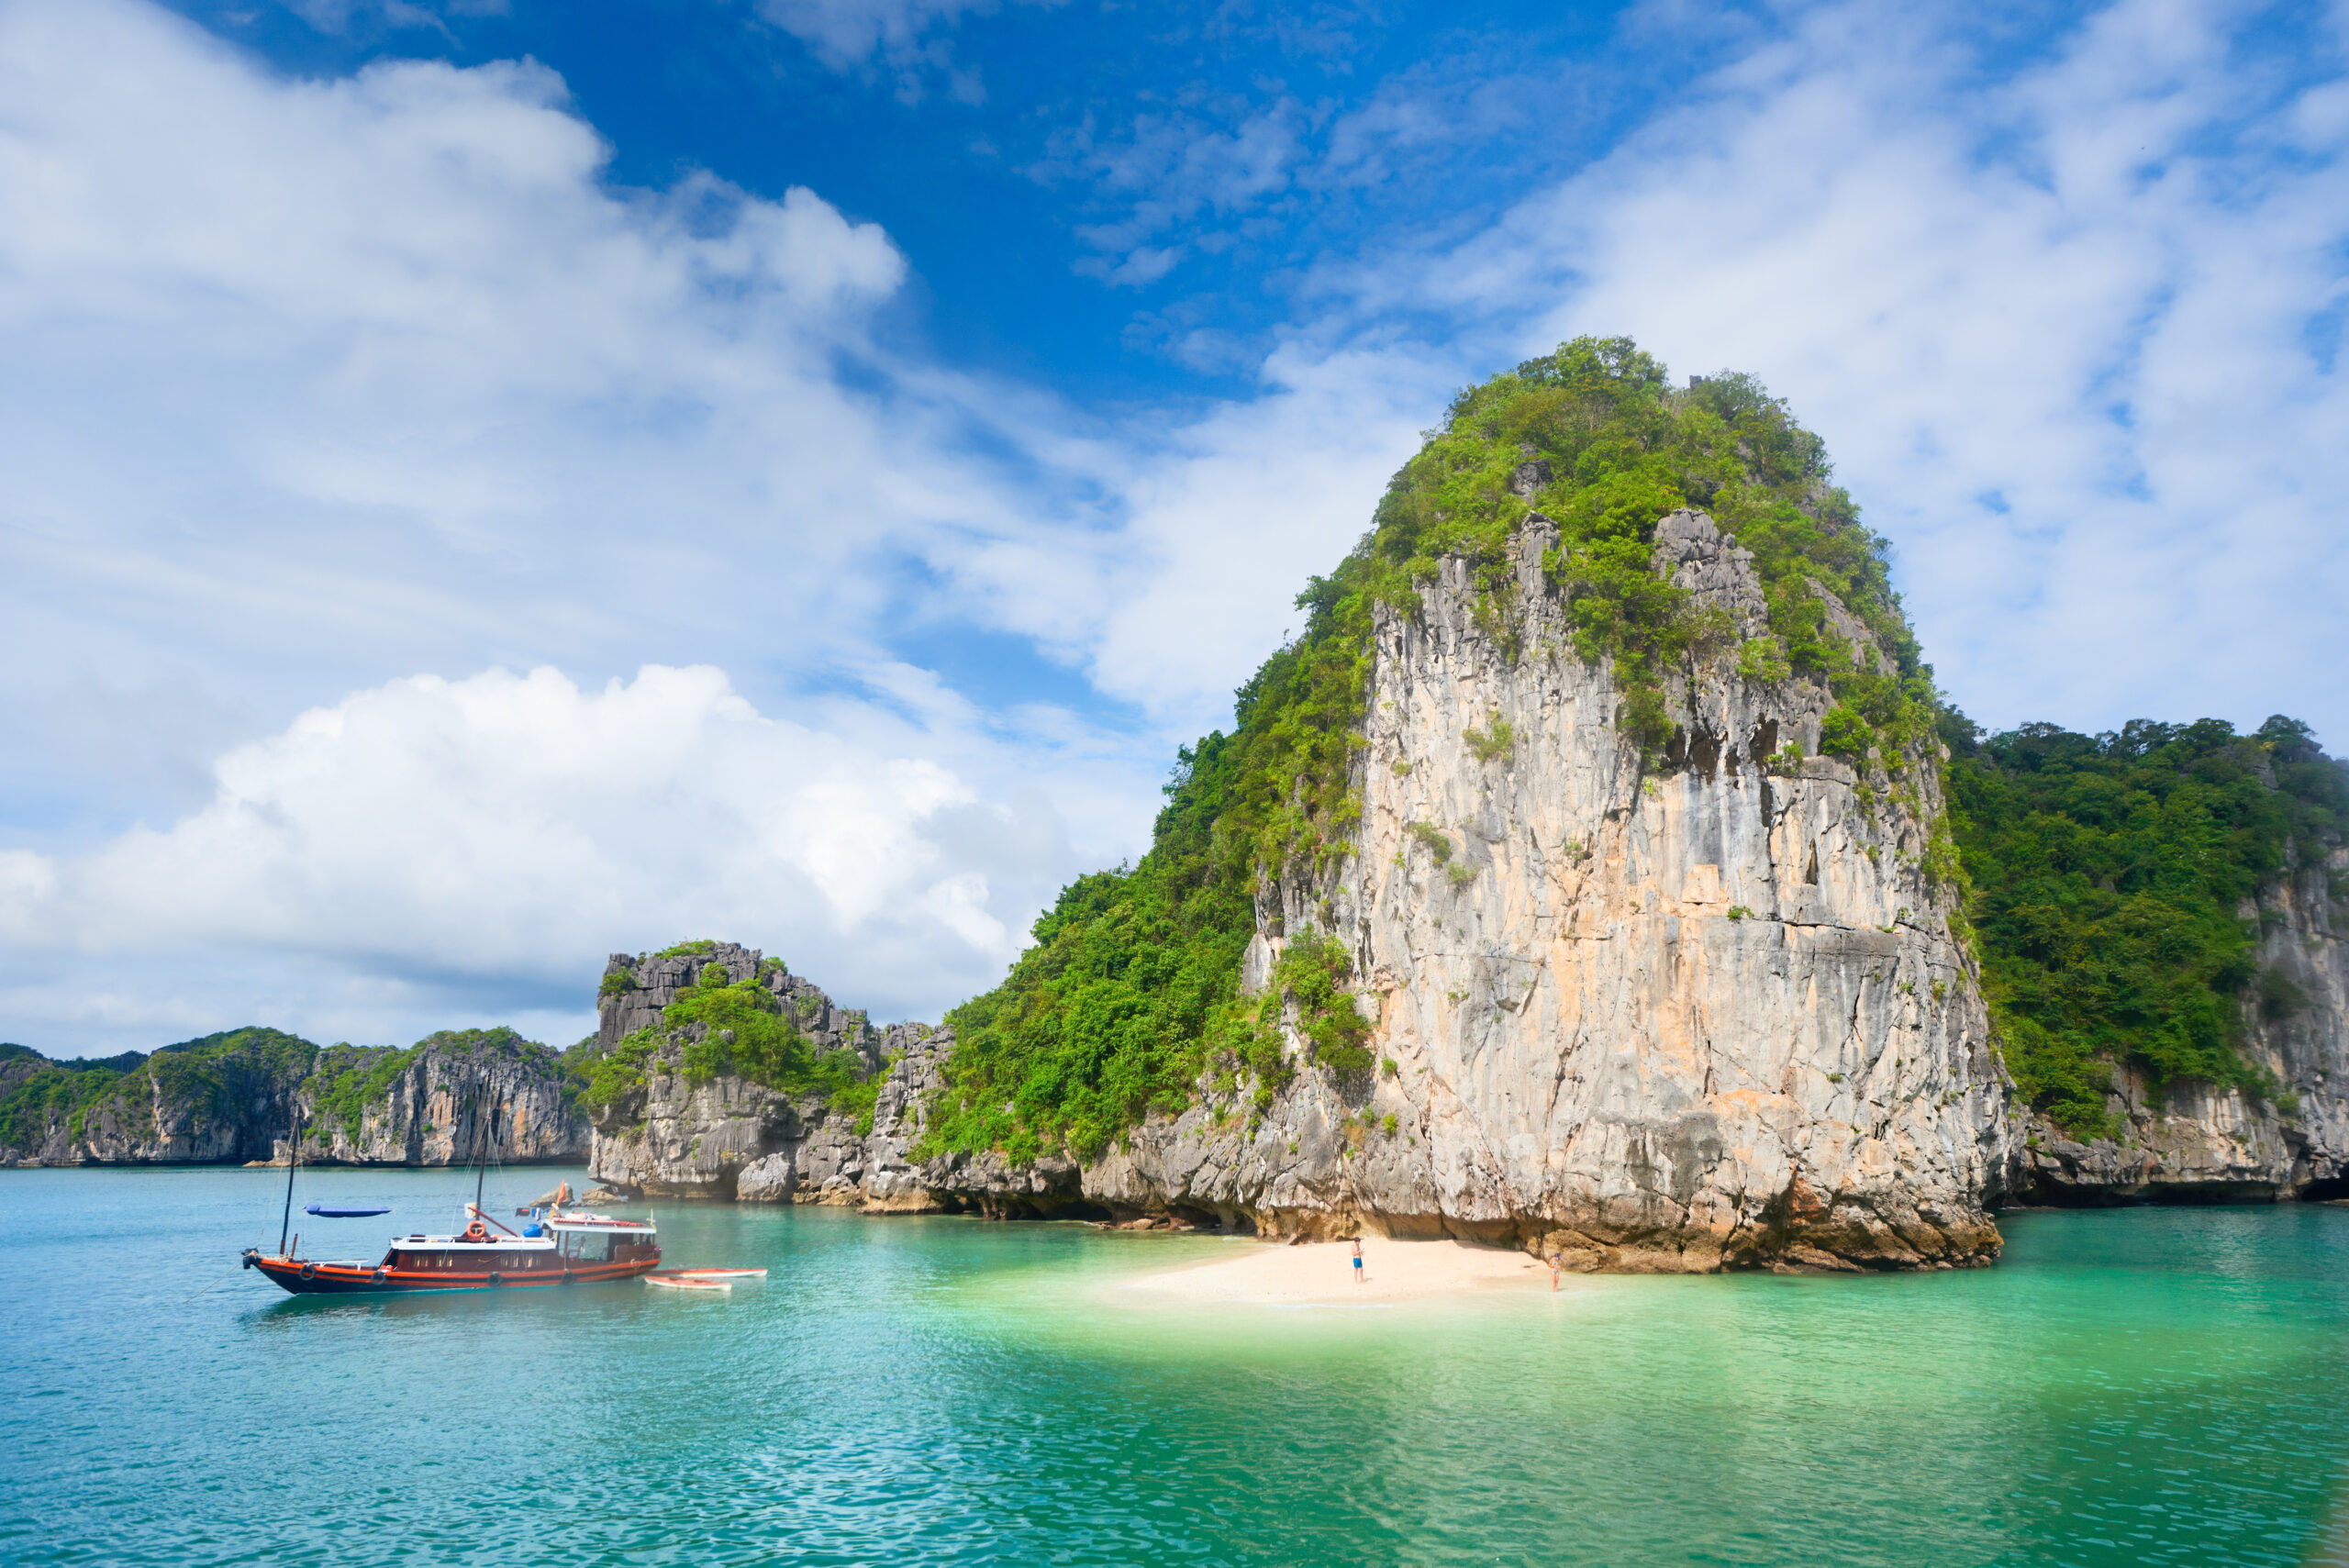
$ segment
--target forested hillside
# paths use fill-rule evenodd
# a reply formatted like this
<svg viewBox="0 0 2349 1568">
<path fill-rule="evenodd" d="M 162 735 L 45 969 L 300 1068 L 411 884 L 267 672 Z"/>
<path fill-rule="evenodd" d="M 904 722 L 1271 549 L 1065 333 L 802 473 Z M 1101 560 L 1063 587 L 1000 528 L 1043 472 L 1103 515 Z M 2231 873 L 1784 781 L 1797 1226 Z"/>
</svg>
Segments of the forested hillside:
<svg viewBox="0 0 2349 1568">
<path fill-rule="evenodd" d="M 2158 1082 L 2189 1079 L 2235 1085 L 2262 1099 L 2285 1093 L 2237 1049 L 2254 1009 L 2284 1014 L 2304 1004 L 2288 977 L 2256 962 L 2257 914 L 2246 903 L 2291 866 L 2321 867 L 2349 824 L 2349 773 L 2321 752 L 2306 725 L 2277 716 L 2246 737 L 2215 718 L 2180 725 L 2141 720 L 2094 737 L 2040 723 L 1984 739 L 1954 713 L 1943 723 L 1954 750 L 1947 782 L 1987 992 L 2009 1068 L 2032 1106 L 2079 1136 L 2112 1136 L 2119 1129 L 2106 1104 L 2114 1063 L 2132 1061 Z"/>
</svg>

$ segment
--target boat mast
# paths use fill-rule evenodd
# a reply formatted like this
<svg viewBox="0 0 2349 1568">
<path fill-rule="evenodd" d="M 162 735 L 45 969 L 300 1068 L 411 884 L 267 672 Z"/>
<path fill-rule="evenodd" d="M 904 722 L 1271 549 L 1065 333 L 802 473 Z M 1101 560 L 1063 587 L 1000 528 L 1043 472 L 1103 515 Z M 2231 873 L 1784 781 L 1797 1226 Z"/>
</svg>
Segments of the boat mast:
<svg viewBox="0 0 2349 1568">
<path fill-rule="evenodd" d="M 477 1122 L 476 1134 L 477 1162 L 477 1181 L 476 1196 L 473 1207 L 475 1215 L 479 1215 L 485 1177 L 488 1128 L 486 1122 Z M 477 1117 L 480 1113 L 481 1099 L 477 1094 Z"/>
<path fill-rule="evenodd" d="M 288 1183 L 281 1230 L 280 1257 L 284 1256 L 290 1224 L 291 1201 L 294 1192 L 295 1169 L 297 1165 L 302 1120 L 297 1099 L 295 1103 L 291 1140 L 289 1143 Z"/>
</svg>

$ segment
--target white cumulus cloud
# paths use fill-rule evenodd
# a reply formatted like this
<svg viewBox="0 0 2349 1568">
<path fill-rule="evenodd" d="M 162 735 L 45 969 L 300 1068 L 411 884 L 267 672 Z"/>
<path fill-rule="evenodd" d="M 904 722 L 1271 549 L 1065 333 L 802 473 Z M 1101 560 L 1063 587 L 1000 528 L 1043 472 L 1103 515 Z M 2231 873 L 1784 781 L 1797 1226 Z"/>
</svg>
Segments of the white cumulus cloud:
<svg viewBox="0 0 2349 1568">
<path fill-rule="evenodd" d="M 128 762 L 190 804 L 203 774 L 187 758 L 392 673 L 538 664 L 614 672 L 651 660 L 851 678 L 889 656 L 880 631 L 897 569 L 941 537 L 1034 523 L 1037 461 L 1024 435 L 993 428 L 1002 397 L 889 350 L 875 334 L 906 274 L 889 239 L 802 189 L 767 202 L 696 174 L 658 192 L 606 185 L 605 147 L 540 67 L 385 63 L 336 82 L 284 81 L 167 13 L 118 0 L 11 0 L 0 8 L 0 716 L 52 737 L 41 754 L 0 758 L 0 785 L 50 803 L 97 795 Z M 174 733 L 175 754 L 149 756 L 121 735 Z M 1019 452 L 1019 484 L 982 446 Z"/>
<path fill-rule="evenodd" d="M 885 236 L 803 189 L 770 202 L 696 173 L 658 191 L 609 185 L 604 145 L 542 67 L 389 62 L 328 82 L 283 79 L 165 11 L 127 0 L 0 2 L 0 722 L 38 741 L 0 753 L 8 945 L 94 982 L 43 981 L 0 999 L 0 1035 L 53 1048 L 135 1046 L 251 1018 L 379 1040 L 440 1017 L 530 1006 L 557 1029 L 579 1020 L 602 952 L 696 934 L 769 939 L 848 1004 L 930 1015 L 990 980 L 1053 886 L 1131 845 L 1163 750 L 1031 704 L 983 714 L 894 653 L 890 631 L 952 610 L 926 559 L 966 538 L 1048 539 L 1108 464 L 1050 400 L 961 378 L 888 341 L 905 261 Z M 646 665 L 726 669 L 566 699 L 561 676 L 482 673 L 551 666 L 594 679 Z"/>
<path fill-rule="evenodd" d="M 242 1006 L 290 1006 L 319 1024 L 382 1028 L 383 979 L 409 982 L 414 1029 L 451 993 L 518 985 L 550 1012 L 584 1017 L 603 953 L 711 934 L 763 943 L 852 1005 L 929 1014 L 994 980 L 1023 940 L 1040 856 L 1058 850 L 1059 823 L 1039 799 L 991 803 L 948 766 L 759 714 L 716 669 L 654 667 L 587 691 L 553 670 L 395 680 L 301 715 L 282 733 L 233 749 L 217 763 L 213 798 L 168 828 L 135 828 L 87 854 L 0 856 L 0 937 L 104 973 L 123 952 L 187 954 L 197 962 L 164 970 L 184 989 L 208 961 L 250 992 L 249 954 L 271 953 L 269 991 Z"/>
</svg>

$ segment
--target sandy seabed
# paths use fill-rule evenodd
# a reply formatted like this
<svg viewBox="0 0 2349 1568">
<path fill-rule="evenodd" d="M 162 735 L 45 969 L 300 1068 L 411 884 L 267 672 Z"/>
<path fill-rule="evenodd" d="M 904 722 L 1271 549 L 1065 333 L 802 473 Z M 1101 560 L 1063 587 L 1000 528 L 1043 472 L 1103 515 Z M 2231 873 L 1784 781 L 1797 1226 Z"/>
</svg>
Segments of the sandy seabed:
<svg viewBox="0 0 2349 1568">
<path fill-rule="evenodd" d="M 1364 1239 L 1364 1280 L 1353 1280 L 1351 1244 L 1343 1241 L 1299 1244 L 1252 1243 L 1234 1255 L 1148 1275 L 1123 1284 L 1114 1293 L 1138 1304 L 1192 1304 L 1319 1305 L 1402 1301 L 1458 1293 L 1500 1289 L 1550 1289 L 1551 1270 L 1525 1253 L 1447 1240 L 1408 1241 Z"/>
</svg>

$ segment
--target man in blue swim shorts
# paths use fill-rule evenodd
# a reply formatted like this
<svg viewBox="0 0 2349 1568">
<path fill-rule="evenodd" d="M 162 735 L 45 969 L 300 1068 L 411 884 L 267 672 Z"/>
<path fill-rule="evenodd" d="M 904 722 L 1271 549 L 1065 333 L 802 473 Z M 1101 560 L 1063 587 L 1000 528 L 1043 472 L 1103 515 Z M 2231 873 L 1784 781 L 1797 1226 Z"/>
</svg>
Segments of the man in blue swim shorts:
<svg viewBox="0 0 2349 1568">
<path fill-rule="evenodd" d="M 1359 1287 L 1364 1281 L 1363 1254 L 1361 1241 L 1358 1237 L 1352 1241 L 1352 1259 L 1353 1277 L 1356 1284 Z"/>
</svg>

